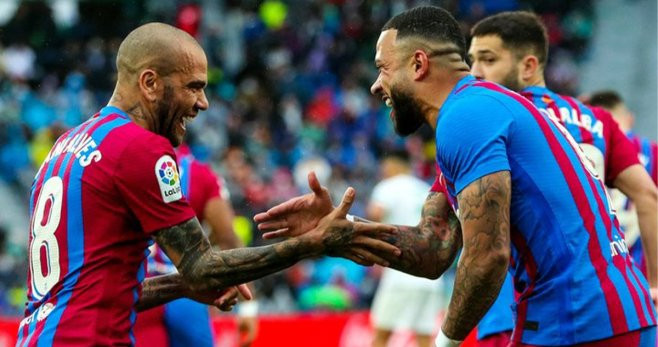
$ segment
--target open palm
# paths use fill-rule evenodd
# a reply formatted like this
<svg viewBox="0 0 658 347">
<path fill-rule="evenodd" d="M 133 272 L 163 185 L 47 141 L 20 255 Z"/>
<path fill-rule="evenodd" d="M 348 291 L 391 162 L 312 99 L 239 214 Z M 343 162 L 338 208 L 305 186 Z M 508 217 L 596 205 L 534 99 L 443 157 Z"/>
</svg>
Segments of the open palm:
<svg viewBox="0 0 658 347">
<path fill-rule="evenodd" d="M 292 237 L 301 235 L 316 227 L 321 219 L 332 211 L 334 208 L 327 188 L 321 186 L 314 172 L 310 172 L 308 176 L 309 186 L 313 192 L 289 200 L 270 209 L 266 212 L 260 213 L 254 216 L 254 220 L 258 225 L 259 230 L 265 232 L 262 238 L 269 239 L 284 237 Z"/>
</svg>

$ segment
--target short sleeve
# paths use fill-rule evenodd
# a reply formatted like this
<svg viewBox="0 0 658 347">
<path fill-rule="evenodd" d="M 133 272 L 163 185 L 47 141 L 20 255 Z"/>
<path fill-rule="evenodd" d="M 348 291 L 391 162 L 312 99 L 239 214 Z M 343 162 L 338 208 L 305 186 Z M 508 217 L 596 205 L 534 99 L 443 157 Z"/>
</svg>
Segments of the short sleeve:
<svg viewBox="0 0 658 347">
<path fill-rule="evenodd" d="M 627 168 L 632 165 L 640 163 L 637 150 L 633 144 L 621 130 L 616 122 L 607 110 L 595 107 L 591 108 L 597 118 L 601 120 L 604 124 L 607 151 L 605 159 L 605 175 L 606 185 L 611 186 L 618 175 Z"/>
<path fill-rule="evenodd" d="M 473 95 L 456 101 L 445 113 L 439 117 L 436 134 L 437 152 L 438 163 L 447 181 L 454 186 L 455 196 L 471 183 L 480 178 L 496 172 L 510 170 L 507 152 L 507 140 L 513 116 L 507 107 L 492 97 L 479 95 Z"/>
<path fill-rule="evenodd" d="M 148 233 L 179 224 L 194 217 L 195 213 L 183 197 L 175 155 L 172 147 L 167 140 L 156 135 L 137 136 L 127 145 L 121 154 L 117 168 L 114 175 L 115 183 L 122 198 L 138 219 L 144 232 Z"/>
<path fill-rule="evenodd" d="M 222 198 L 221 189 L 221 184 L 219 179 L 208 165 L 203 164 L 199 164 L 198 167 L 199 178 L 202 180 L 203 184 L 204 199 L 204 203 L 214 198 L 218 197 Z"/>
</svg>

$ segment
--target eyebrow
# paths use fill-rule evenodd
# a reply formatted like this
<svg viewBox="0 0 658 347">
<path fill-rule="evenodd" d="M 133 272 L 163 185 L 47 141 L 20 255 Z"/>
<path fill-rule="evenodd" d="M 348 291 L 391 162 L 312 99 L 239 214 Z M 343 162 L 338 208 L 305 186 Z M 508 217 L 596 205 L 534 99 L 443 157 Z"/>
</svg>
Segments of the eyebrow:
<svg viewBox="0 0 658 347">
<path fill-rule="evenodd" d="M 492 54 L 496 54 L 495 52 L 489 49 L 480 49 L 473 52 L 476 54 L 484 54 L 488 53 Z M 469 55 L 471 55 L 470 52 Z"/>
<path fill-rule="evenodd" d="M 205 88 L 207 84 L 205 81 L 200 80 L 196 80 L 188 83 L 187 86 L 191 88 Z"/>
</svg>

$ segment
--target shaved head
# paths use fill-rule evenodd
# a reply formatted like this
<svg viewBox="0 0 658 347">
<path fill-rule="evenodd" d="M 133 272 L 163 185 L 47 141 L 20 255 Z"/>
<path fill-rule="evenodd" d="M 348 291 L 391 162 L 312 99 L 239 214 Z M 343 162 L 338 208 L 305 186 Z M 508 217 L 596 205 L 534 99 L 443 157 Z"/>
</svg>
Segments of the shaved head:
<svg viewBox="0 0 658 347">
<path fill-rule="evenodd" d="M 131 32 L 122 42 L 118 51 L 116 64 L 120 78 L 135 77 L 144 69 L 152 69 L 162 76 L 167 76 L 172 73 L 184 69 L 185 64 L 180 64 L 188 59 L 187 53 L 192 50 L 204 51 L 193 37 L 184 31 L 164 23 L 149 23 L 139 27 Z"/>
<path fill-rule="evenodd" d="M 150 23 L 141 26 L 131 32 L 122 42 L 119 48 L 116 61 L 118 77 L 114 92 L 109 104 L 124 110 L 138 125 L 168 139 L 172 145 L 176 146 L 181 143 L 185 134 L 186 124 L 201 111 L 207 109 L 209 104 L 204 89 L 207 84 L 207 60 L 203 49 L 195 39 L 184 31 L 163 23 Z"/>
</svg>

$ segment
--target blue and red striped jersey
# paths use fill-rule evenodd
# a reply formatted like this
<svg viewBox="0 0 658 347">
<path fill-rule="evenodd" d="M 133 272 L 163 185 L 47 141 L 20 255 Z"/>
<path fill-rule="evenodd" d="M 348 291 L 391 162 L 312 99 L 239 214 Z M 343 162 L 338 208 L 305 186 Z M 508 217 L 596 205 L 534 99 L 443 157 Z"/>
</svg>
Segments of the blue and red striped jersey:
<svg viewBox="0 0 658 347">
<path fill-rule="evenodd" d="M 202 163 L 193 156 L 185 146 L 181 146 L 176 150 L 180 175 L 182 194 L 188 201 L 200 222 L 204 222 L 204 210 L 208 201 L 214 198 L 228 199 L 229 197 L 223 179 L 215 174 L 209 165 Z M 150 248 L 150 253 L 148 260 L 147 275 L 152 276 L 172 273 L 176 272 L 176 268 L 166 254 L 157 244 L 153 244 Z"/>
<path fill-rule="evenodd" d="M 56 142 L 35 177 L 30 198 L 30 216 L 28 294 L 25 316 L 19 327 L 17 346 L 131 345 L 135 343 L 131 331 L 136 315 L 134 308 L 140 294 L 148 246 L 152 232 L 186 221 L 194 216 L 194 212 L 182 196 L 173 148 L 168 140 L 144 129 L 132 122 L 127 114 L 114 107 L 105 107 L 94 117 L 64 134 Z"/>
<path fill-rule="evenodd" d="M 614 215 L 604 186 L 596 170 L 564 127 L 554 118 L 543 115 L 529 100 L 496 84 L 477 80 L 470 75 L 460 80 L 440 109 L 436 130 L 437 161 L 446 181 L 447 190 L 457 211 L 456 196 L 467 186 L 482 177 L 503 170 L 510 171 L 512 182 L 511 221 L 512 258 L 511 263 L 515 290 L 520 294 L 514 308 L 516 315 L 513 340 L 535 345 L 567 345 L 596 340 L 655 325 L 656 313 L 650 298 L 647 281 L 632 262 L 617 220 Z"/>
</svg>

